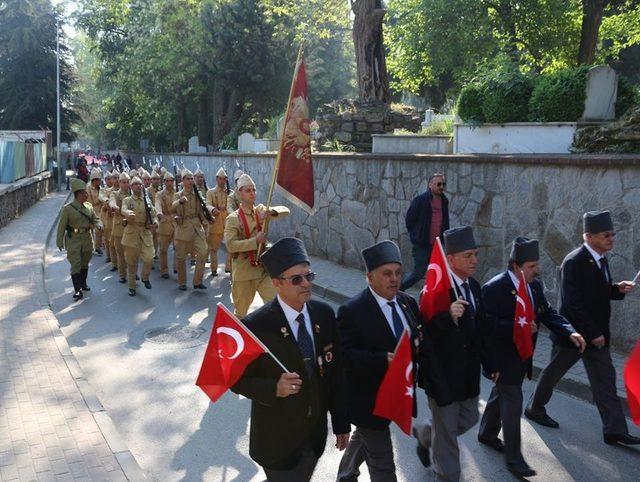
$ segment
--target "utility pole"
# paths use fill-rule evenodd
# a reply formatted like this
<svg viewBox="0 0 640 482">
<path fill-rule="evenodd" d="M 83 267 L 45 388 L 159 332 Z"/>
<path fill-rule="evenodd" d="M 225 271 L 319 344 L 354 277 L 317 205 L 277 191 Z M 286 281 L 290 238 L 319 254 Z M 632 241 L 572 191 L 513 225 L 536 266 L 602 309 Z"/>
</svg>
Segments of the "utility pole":
<svg viewBox="0 0 640 482">
<path fill-rule="evenodd" d="M 62 170 L 60 150 L 60 138 L 61 122 L 60 117 L 61 113 L 60 98 L 60 60 L 59 37 L 59 11 L 56 14 L 56 104 L 56 148 L 57 178 L 57 191 L 62 191 Z"/>
</svg>

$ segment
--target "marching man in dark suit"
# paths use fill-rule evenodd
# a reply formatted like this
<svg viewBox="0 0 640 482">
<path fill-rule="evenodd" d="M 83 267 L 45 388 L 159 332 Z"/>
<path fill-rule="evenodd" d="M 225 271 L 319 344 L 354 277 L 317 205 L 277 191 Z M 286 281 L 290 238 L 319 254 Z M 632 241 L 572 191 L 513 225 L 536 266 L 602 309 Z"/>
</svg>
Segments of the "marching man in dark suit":
<svg viewBox="0 0 640 482">
<path fill-rule="evenodd" d="M 610 337 L 609 323 L 611 310 L 610 300 L 621 300 L 632 291 L 634 284 L 629 281 L 613 282 L 605 254 L 613 249 L 615 233 L 610 212 L 586 212 L 583 217 L 583 245 L 567 255 L 561 267 L 560 311 L 586 340 L 588 348 L 582 354 L 554 339 L 551 363 L 542 371 L 534 393 L 525 412 L 527 417 L 544 425 L 557 428 L 559 424 L 546 414 L 545 406 L 551 398 L 554 387 L 564 375 L 581 357 L 588 375 L 594 400 L 598 408 L 603 424 L 604 442 L 611 445 L 620 444 L 632 445 L 640 444 L 640 438 L 630 435 L 616 388 L 616 376 L 609 349 Z"/>
<path fill-rule="evenodd" d="M 359 474 L 359 466 L 366 461 L 372 482 L 396 482 L 396 478 L 389 424 L 389 420 L 373 415 L 377 393 L 399 340 L 405 330 L 410 330 L 412 347 L 418 346 L 418 326 L 422 322 L 416 300 L 399 291 L 402 275 L 401 251 L 393 241 L 384 241 L 361 251 L 367 270 L 368 287 L 338 309 L 338 316 L 348 391 L 348 409 L 350 422 L 357 426 L 339 465 L 338 481 L 356 481 Z"/>
<path fill-rule="evenodd" d="M 346 413 L 341 353 L 335 316 L 331 307 L 323 302 L 311 300 L 311 283 L 316 275 L 310 269 L 310 261 L 302 242 L 295 238 L 283 238 L 276 243 L 260 257 L 277 291 L 277 297 L 249 315 L 243 320 L 246 325 L 291 373 L 285 373 L 270 357 L 263 355 L 250 364 L 240 380 L 231 389 L 252 400 L 250 437 L 250 457 L 262 466 L 269 481 L 306 482 L 310 480 L 319 458 L 325 447 L 327 435 L 327 412 L 331 413 L 333 431 L 336 435 L 336 447 L 342 451 L 348 443 L 350 427 Z"/>
<path fill-rule="evenodd" d="M 543 322 L 552 332 L 554 337 L 575 345 L 570 349 L 578 355 L 585 347 L 585 343 L 580 334 L 576 333 L 569 323 L 552 308 L 545 298 L 543 285 L 537 278 L 539 271 L 539 248 L 538 241 L 518 236 L 513 242 L 509 262 L 509 269 L 493 278 L 482 287 L 482 294 L 488 316 L 493 323 L 494 345 L 496 359 L 500 376 L 492 390 L 481 421 L 478 441 L 504 453 L 508 470 L 518 477 L 529 477 L 537 474 L 526 462 L 521 452 L 521 434 L 520 429 L 523 400 L 522 385 L 525 375 L 532 370 L 532 356 L 523 361 L 514 341 L 514 330 L 515 306 L 522 272 L 528 285 L 528 290 L 535 316 L 531 329 L 534 347 L 538 325 Z M 504 438 L 504 444 L 497 438 L 502 427 Z"/>
<path fill-rule="evenodd" d="M 431 424 L 415 425 L 414 434 L 418 439 L 417 453 L 423 465 L 430 466 L 429 446 L 433 451 L 434 472 L 438 481 L 458 481 L 461 473 L 457 438 L 473 427 L 479 419 L 478 402 L 481 365 L 494 381 L 499 377 L 492 359 L 490 345 L 491 325 L 486 317 L 479 283 L 472 277 L 477 267 L 477 249 L 471 227 L 466 226 L 449 229 L 444 234 L 444 247 L 452 274 L 456 299 L 451 305 L 448 312 L 441 313 L 425 323 L 423 344 L 420 361 L 422 381 L 427 394 L 432 416 Z"/>
</svg>

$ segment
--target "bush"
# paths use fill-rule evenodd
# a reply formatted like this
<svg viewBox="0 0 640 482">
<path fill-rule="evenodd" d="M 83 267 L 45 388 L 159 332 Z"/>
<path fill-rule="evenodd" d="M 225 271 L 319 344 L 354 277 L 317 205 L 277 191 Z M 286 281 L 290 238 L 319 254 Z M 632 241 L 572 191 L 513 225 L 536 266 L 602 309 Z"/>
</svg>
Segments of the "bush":
<svg viewBox="0 0 640 482">
<path fill-rule="evenodd" d="M 583 115 L 586 95 L 586 75 L 590 66 L 577 67 L 559 70 L 548 74 L 541 75 L 534 89 L 529 102 L 529 120 L 535 122 L 546 122 L 563 121 L 572 122 L 577 120 Z"/>
<path fill-rule="evenodd" d="M 484 91 L 483 85 L 479 83 L 472 83 L 466 85 L 461 89 L 456 106 L 456 110 L 459 117 L 466 123 L 482 123 L 486 121 L 482 110 Z"/>
<path fill-rule="evenodd" d="M 640 93 L 637 87 L 632 84 L 626 77 L 620 76 L 618 81 L 617 98 L 615 106 L 615 113 L 617 118 L 620 118 L 632 108 L 640 104 Z"/>
<path fill-rule="evenodd" d="M 501 124 L 511 122 L 520 122 L 527 121 L 529 110 L 529 101 L 533 88 L 533 80 L 528 76 L 517 71 L 506 71 L 494 74 L 487 78 L 484 90 L 482 109 L 486 122 Z"/>
</svg>

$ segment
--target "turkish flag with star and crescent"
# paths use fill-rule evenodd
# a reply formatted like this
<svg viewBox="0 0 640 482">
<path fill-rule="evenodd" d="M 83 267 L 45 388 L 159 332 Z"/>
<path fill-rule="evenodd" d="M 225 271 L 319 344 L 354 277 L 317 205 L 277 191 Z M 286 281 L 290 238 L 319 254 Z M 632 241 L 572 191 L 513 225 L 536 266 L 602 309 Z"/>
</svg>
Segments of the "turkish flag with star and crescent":
<svg viewBox="0 0 640 482">
<path fill-rule="evenodd" d="M 413 364 L 409 332 L 405 330 L 399 341 L 393 358 L 382 381 L 377 393 L 374 411 L 374 415 L 394 421 L 407 435 L 411 434 L 414 401 Z"/>
<path fill-rule="evenodd" d="M 425 321 L 427 324 L 436 314 L 448 311 L 452 301 L 451 298 L 452 285 L 449 275 L 448 265 L 444 251 L 441 243 L 438 238 L 434 244 L 425 278 L 425 284 L 420 296 L 420 300 L 419 307 Z"/>
<path fill-rule="evenodd" d="M 532 357 L 533 353 L 532 323 L 536 320 L 532 302 L 529 295 L 528 285 L 525 279 L 523 271 L 521 272 L 520 281 L 516 298 L 515 314 L 514 319 L 514 325 L 513 340 L 521 359 L 524 361 Z"/>
<path fill-rule="evenodd" d="M 250 363 L 266 351 L 264 347 L 246 327 L 222 304 L 218 302 L 216 315 L 211 334 L 196 383 L 214 403 L 232 386 L 240 379 L 246 368 Z"/>
<path fill-rule="evenodd" d="M 624 374 L 624 379 L 630 413 L 633 421 L 636 425 L 640 426 L 640 341 L 639 339 L 635 347 L 632 351 L 625 365 Z"/>
<path fill-rule="evenodd" d="M 304 58 L 301 52 L 296 64 L 282 134 L 278 155 L 279 159 L 278 163 L 277 182 L 280 192 L 292 202 L 311 214 L 314 210 L 314 188 L 313 165 L 311 153 L 310 125 L 307 86 L 307 78 Z"/>
</svg>

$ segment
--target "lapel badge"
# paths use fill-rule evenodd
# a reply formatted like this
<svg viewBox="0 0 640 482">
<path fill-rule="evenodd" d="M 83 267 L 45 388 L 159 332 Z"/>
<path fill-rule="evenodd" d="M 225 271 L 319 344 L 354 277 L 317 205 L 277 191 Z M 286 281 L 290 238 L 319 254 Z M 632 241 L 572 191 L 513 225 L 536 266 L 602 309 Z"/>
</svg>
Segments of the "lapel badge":
<svg viewBox="0 0 640 482">
<path fill-rule="evenodd" d="M 515 290 L 513 290 L 512 289 L 511 294 L 515 296 L 517 294 Z"/>
<path fill-rule="evenodd" d="M 327 363 L 330 363 L 332 361 L 333 357 L 333 353 L 331 351 L 327 351 L 324 356 Z"/>
<path fill-rule="evenodd" d="M 318 364 L 318 369 L 320 377 L 323 377 L 324 375 L 324 369 L 322 360 L 322 356 L 318 356 L 318 360 L 317 358 Z"/>
<path fill-rule="evenodd" d="M 315 333 L 318 334 L 320 333 L 320 328 L 319 324 L 315 324 L 314 327 Z"/>
<path fill-rule="evenodd" d="M 288 329 L 285 327 L 281 327 L 281 332 L 285 338 L 290 335 L 289 334 Z"/>
</svg>

